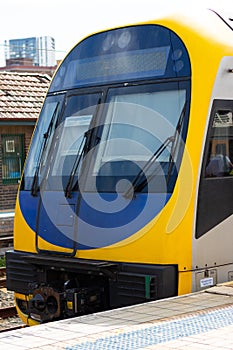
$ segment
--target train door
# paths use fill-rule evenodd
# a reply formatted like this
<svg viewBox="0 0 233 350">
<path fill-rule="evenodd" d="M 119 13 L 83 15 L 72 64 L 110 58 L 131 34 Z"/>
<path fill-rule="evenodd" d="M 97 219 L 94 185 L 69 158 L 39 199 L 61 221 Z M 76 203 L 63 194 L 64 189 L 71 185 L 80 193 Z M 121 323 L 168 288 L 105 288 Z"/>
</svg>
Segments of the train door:
<svg viewBox="0 0 233 350">
<path fill-rule="evenodd" d="M 38 251 L 57 251 L 70 255 L 74 254 L 77 248 L 77 227 L 78 221 L 76 213 L 79 201 L 80 191 L 79 186 L 74 187 L 78 182 L 79 175 L 83 160 L 83 152 L 89 138 L 87 131 L 96 115 L 101 97 L 101 93 L 78 94 L 72 93 L 67 96 L 65 103 L 65 108 L 60 121 L 57 125 L 49 150 L 42 155 L 41 165 L 44 159 L 46 164 L 43 173 L 40 188 L 40 202 L 37 215 L 37 226 L 36 230 L 37 234 L 36 246 Z"/>
<path fill-rule="evenodd" d="M 197 215 L 196 238 L 199 238 L 228 217 L 233 214 L 233 102 L 226 100 L 215 100 L 213 105 L 205 150 L 202 172 L 199 191 L 198 202 Z"/>
<path fill-rule="evenodd" d="M 196 270 L 195 277 L 195 290 L 203 289 L 214 284 L 223 282 L 232 279 L 233 272 L 233 263 L 232 252 L 233 238 L 232 233 L 233 215 L 233 101 L 229 100 L 214 100 L 211 115 L 205 148 L 197 204 L 197 213 L 194 256 L 193 265 Z"/>
</svg>

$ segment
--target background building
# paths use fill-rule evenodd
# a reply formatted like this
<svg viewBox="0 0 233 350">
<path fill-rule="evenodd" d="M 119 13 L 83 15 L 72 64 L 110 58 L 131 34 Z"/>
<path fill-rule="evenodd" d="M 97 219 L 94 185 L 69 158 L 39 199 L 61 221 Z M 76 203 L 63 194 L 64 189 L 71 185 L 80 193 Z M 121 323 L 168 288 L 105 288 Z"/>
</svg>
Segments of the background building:
<svg viewBox="0 0 233 350">
<path fill-rule="evenodd" d="M 32 37 L 28 38 L 16 39 L 5 40 L 5 56 L 6 62 L 12 59 L 16 60 L 17 59 L 31 59 L 34 66 L 56 66 L 55 51 L 55 39 L 49 36 L 44 36 L 42 37 Z"/>
<path fill-rule="evenodd" d="M 32 73 L 0 72 L 0 212 L 3 210 L 14 210 L 16 196 L 21 173 L 30 142 L 33 131 L 43 103 L 44 98 L 51 80 L 49 76 L 36 73 Z"/>
<path fill-rule="evenodd" d="M 0 72 L 18 72 L 31 73 L 46 74 L 52 77 L 59 63 L 58 61 L 56 66 L 36 66 L 33 64 L 33 60 L 28 58 L 13 58 L 11 59 L 7 59 L 6 62 L 6 66 L 2 67 L 0 67 Z"/>
</svg>

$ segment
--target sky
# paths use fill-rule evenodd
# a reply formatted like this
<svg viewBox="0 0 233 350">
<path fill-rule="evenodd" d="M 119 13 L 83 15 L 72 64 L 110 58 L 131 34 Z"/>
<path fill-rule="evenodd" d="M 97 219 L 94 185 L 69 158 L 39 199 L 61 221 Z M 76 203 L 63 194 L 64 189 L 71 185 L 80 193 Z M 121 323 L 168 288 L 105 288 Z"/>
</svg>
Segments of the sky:
<svg viewBox="0 0 233 350">
<path fill-rule="evenodd" d="M 4 45 L 4 40 L 44 36 L 51 36 L 55 39 L 56 51 L 56 59 L 62 59 L 75 44 L 84 37 L 99 30 L 142 20 L 149 17 L 153 18 L 172 9 L 177 9 L 187 7 L 192 11 L 192 7 L 198 8 L 199 6 L 210 7 L 214 6 L 223 10 L 229 9 L 233 11 L 233 0 L 204 0 L 200 1 L 184 0 L 81 0 L 8 0 L 1 2 L 0 27 L 0 66 L 5 66 Z"/>
</svg>

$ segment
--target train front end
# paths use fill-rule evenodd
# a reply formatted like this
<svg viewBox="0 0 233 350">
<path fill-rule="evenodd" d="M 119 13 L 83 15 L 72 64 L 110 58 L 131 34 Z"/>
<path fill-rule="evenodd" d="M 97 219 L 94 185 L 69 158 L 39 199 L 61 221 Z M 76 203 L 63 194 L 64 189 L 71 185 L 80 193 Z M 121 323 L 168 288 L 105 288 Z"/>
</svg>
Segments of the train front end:
<svg viewBox="0 0 233 350">
<path fill-rule="evenodd" d="M 70 52 L 60 66 L 53 80 L 44 103 L 35 131 L 22 179 L 16 205 L 14 235 L 14 251 L 7 252 L 7 288 L 14 291 L 17 308 L 21 318 L 30 325 L 182 294 L 190 292 L 192 286 L 193 169 L 186 143 L 190 114 L 191 88 L 191 65 L 188 51 L 183 41 L 175 32 L 183 33 L 186 40 L 191 31 L 173 20 L 147 23 L 109 30 L 87 37 Z M 202 88 L 204 96 L 199 98 L 205 100 L 210 90 Z M 200 122 L 200 130 L 204 129 L 204 122 Z M 207 41 L 202 41 L 203 51 Z"/>
</svg>

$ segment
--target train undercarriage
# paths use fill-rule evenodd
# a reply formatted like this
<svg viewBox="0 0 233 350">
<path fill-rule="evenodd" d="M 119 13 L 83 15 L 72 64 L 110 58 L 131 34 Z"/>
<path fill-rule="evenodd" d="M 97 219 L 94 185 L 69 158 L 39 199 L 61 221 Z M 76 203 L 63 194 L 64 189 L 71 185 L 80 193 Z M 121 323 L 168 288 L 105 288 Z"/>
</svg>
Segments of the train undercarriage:
<svg viewBox="0 0 233 350">
<path fill-rule="evenodd" d="M 126 306 L 177 295 L 177 276 L 178 274 L 176 265 L 158 265 L 114 262 L 78 259 L 51 255 L 42 255 L 13 251 L 6 252 L 7 266 L 7 289 L 14 291 L 18 295 L 24 296 L 24 298 L 16 297 L 16 304 L 20 312 L 39 323 L 62 319 L 95 312 Z"/>
</svg>

